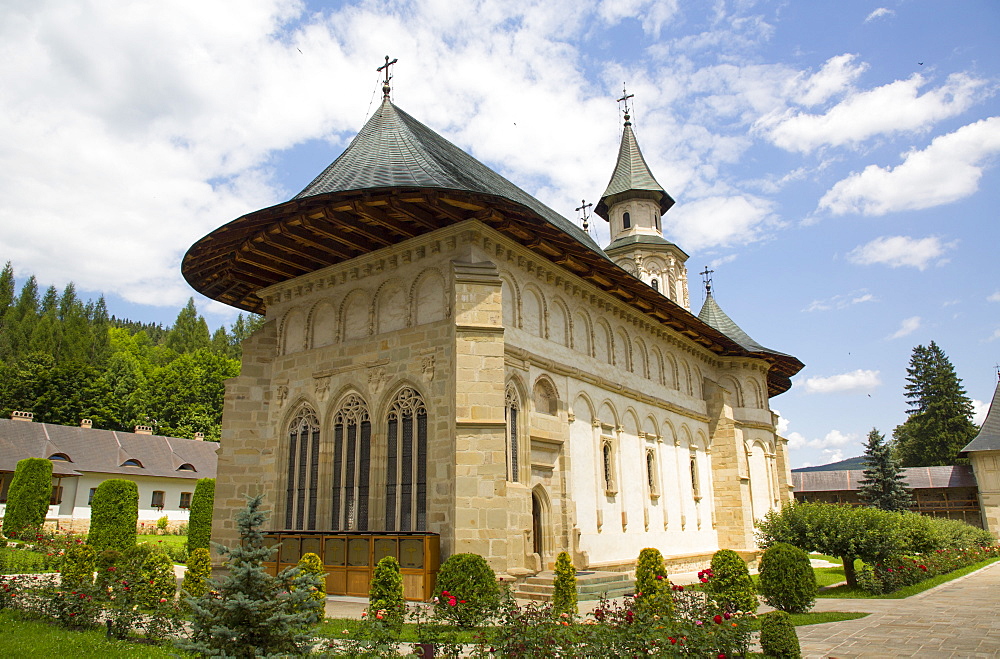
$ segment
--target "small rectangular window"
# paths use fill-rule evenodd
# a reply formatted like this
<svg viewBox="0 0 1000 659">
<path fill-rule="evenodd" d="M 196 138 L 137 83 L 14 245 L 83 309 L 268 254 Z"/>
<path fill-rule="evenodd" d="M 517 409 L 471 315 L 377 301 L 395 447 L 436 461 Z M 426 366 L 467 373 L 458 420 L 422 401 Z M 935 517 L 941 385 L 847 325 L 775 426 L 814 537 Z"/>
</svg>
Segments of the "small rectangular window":
<svg viewBox="0 0 1000 659">
<path fill-rule="evenodd" d="M 184 509 L 190 508 L 191 503 L 192 493 L 190 492 L 180 492 L 179 508 Z"/>
<path fill-rule="evenodd" d="M 50 505 L 57 505 L 61 503 L 63 490 L 62 486 L 53 486 L 51 492 Z"/>
<path fill-rule="evenodd" d="M 95 495 L 96 491 L 97 488 L 90 488 L 89 490 L 87 504 L 89 506 L 91 506 Z"/>
<path fill-rule="evenodd" d="M 151 503 L 151 507 L 155 508 L 162 509 L 164 505 L 164 491 L 153 491 L 152 496 Z"/>
</svg>

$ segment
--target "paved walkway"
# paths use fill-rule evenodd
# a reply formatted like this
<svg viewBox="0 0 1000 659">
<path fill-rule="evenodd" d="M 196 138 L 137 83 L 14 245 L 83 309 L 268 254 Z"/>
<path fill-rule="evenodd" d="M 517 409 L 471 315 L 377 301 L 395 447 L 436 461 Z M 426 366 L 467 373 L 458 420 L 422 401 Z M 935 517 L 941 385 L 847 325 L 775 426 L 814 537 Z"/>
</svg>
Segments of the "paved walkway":
<svg viewBox="0 0 1000 659">
<path fill-rule="evenodd" d="M 861 619 L 800 627 L 796 628 L 804 659 L 829 658 L 841 659 L 867 657 L 971 658 L 976 657 L 992 658 L 1000 656 L 1000 561 L 964 576 L 909 598 L 892 600 L 850 599 L 818 599 L 813 611 L 864 611 L 872 614 Z"/>
</svg>

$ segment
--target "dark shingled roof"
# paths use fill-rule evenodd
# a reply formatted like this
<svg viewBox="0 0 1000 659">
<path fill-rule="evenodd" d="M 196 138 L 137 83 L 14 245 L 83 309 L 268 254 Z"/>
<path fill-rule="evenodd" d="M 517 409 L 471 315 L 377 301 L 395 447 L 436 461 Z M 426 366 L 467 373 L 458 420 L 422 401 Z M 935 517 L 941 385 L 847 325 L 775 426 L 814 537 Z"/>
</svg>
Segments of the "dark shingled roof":
<svg viewBox="0 0 1000 659">
<path fill-rule="evenodd" d="M 740 328 L 728 315 L 724 313 L 710 292 L 698 316 L 699 319 L 721 332 L 747 350 L 751 352 L 762 352 L 777 355 L 785 355 L 765 347 L 755 341 Z"/>
<path fill-rule="evenodd" d="M 676 245 L 668 241 L 661 236 L 648 234 L 634 234 L 619 238 L 614 241 L 605 248 L 605 252 L 611 252 L 617 249 L 632 245 L 641 244 L 678 247 Z"/>
<path fill-rule="evenodd" d="M 977 436 L 959 452 L 959 457 L 965 457 L 968 452 L 995 450 L 1000 450 L 1000 382 L 998 382 L 989 410 Z"/>
<path fill-rule="evenodd" d="M 904 483 L 908 488 L 917 489 L 959 487 L 976 487 L 977 483 L 971 466 L 966 465 L 953 466 L 912 467 L 903 469 Z M 792 482 L 795 492 L 857 491 L 860 487 L 860 482 L 864 477 L 863 470 L 833 470 L 829 471 L 792 472 Z"/>
<path fill-rule="evenodd" d="M 527 193 L 393 104 L 387 98 L 343 153 L 293 199 L 302 199 L 324 194 L 366 189 L 410 187 L 458 190 L 497 196 L 527 207 L 601 256 L 607 257 L 592 238 L 578 226 Z"/>
<path fill-rule="evenodd" d="M 630 123 L 626 120 L 616 166 L 610 181 L 601 199 L 593 211 L 607 221 L 610 206 L 627 196 L 649 198 L 659 203 L 661 216 L 673 205 L 674 201 L 654 178 L 641 153 Z"/>
<path fill-rule="evenodd" d="M 78 476 L 85 472 L 153 476 L 192 479 L 216 477 L 218 443 L 161 436 L 4 419 L 0 423 L 0 472 L 13 472 L 19 460 L 30 457 L 48 458 L 55 453 L 65 454 L 71 461 L 53 460 L 53 474 L 59 476 Z M 130 459 L 139 461 L 142 467 L 123 467 L 123 463 Z M 177 469 L 184 464 L 191 464 L 196 471 Z"/>
</svg>

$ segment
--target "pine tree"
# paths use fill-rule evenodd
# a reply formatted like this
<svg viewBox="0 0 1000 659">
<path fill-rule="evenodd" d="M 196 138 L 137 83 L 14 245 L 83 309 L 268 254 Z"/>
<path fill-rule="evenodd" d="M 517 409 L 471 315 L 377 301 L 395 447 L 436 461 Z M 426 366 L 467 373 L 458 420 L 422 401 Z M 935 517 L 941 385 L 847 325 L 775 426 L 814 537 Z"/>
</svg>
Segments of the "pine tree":
<svg viewBox="0 0 1000 659">
<path fill-rule="evenodd" d="M 204 317 L 198 315 L 193 298 L 189 298 L 187 305 L 180 311 L 173 326 L 166 336 L 166 346 L 179 354 L 193 352 L 201 348 L 206 348 L 210 346 L 210 337 L 208 327 Z"/>
<path fill-rule="evenodd" d="M 914 348 L 907 374 L 905 396 L 910 406 L 907 420 L 893 431 L 898 458 L 903 466 L 921 466 L 950 465 L 958 463 L 957 454 L 977 434 L 977 427 L 972 422 L 973 407 L 950 361 L 941 348 L 932 341 L 927 347 L 920 345 Z"/>
<path fill-rule="evenodd" d="M 864 455 L 867 467 L 864 471 L 864 478 L 860 482 L 859 495 L 867 505 L 890 511 L 903 511 L 909 508 L 911 501 L 910 492 L 904 487 L 902 470 L 892 453 L 892 448 L 885 440 L 884 436 L 874 427 L 868 435 L 868 440 Z"/>
<path fill-rule="evenodd" d="M 191 608 L 191 639 L 178 644 L 184 649 L 203 655 L 217 655 L 248 658 L 280 654 L 300 655 L 310 641 L 309 629 L 321 619 L 324 603 L 312 598 L 312 593 L 319 585 L 319 578 L 294 568 L 284 570 L 277 576 L 268 575 L 263 564 L 276 550 L 265 545 L 263 528 L 268 515 L 260 509 L 262 494 L 248 500 L 247 507 L 236 516 L 241 542 L 234 548 L 220 547 L 219 551 L 226 559 L 229 574 L 220 581 L 213 581 L 208 592 L 200 598 L 189 598 L 185 601 Z"/>
</svg>

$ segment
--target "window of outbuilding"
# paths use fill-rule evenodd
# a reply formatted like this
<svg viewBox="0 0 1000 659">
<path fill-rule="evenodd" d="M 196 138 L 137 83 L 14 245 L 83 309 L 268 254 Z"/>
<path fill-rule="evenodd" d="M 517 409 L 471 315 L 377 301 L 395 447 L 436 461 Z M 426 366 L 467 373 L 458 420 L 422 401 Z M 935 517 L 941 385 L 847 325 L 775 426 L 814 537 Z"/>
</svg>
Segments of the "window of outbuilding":
<svg viewBox="0 0 1000 659">
<path fill-rule="evenodd" d="M 164 491 L 153 491 L 151 499 L 151 507 L 161 509 L 164 507 Z"/>
<path fill-rule="evenodd" d="M 96 488 L 90 488 L 88 494 L 87 506 L 91 506 L 93 500 L 96 493 Z"/>
<path fill-rule="evenodd" d="M 133 459 L 129 459 L 122 463 L 121 467 L 134 467 L 143 468 L 143 466 L 139 460 Z"/>
<path fill-rule="evenodd" d="M 47 458 L 51 461 L 63 461 L 72 462 L 68 455 L 64 453 L 54 453 Z"/>
<path fill-rule="evenodd" d="M 191 464 L 189 463 L 185 463 L 183 464 L 176 469 L 179 471 L 183 470 L 186 471 L 197 471 L 195 467 Z"/>
<path fill-rule="evenodd" d="M 186 509 L 190 508 L 192 495 L 192 492 L 180 492 L 179 508 Z"/>
</svg>

